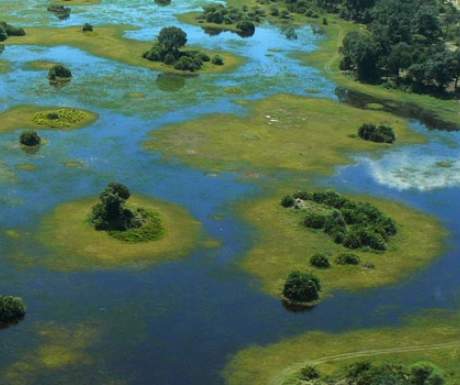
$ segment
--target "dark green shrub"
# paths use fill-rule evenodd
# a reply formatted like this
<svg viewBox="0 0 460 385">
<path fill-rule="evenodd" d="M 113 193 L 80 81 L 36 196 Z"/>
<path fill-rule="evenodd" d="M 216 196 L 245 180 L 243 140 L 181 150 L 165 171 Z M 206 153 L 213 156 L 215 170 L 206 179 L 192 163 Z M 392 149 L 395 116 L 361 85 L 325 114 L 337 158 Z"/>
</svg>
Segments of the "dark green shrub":
<svg viewBox="0 0 460 385">
<path fill-rule="evenodd" d="M 17 297 L 9 296 L 0 296 L 0 322 L 5 323 L 14 322 L 19 320 L 23 318 L 25 314 L 26 310 L 25 305 L 22 299 Z"/>
<path fill-rule="evenodd" d="M 199 70 L 202 66 L 202 62 L 191 57 L 187 56 L 181 56 L 179 60 L 175 64 L 174 68 L 178 70 L 185 71 L 193 72 Z"/>
<path fill-rule="evenodd" d="M 309 381 L 314 380 L 320 378 L 320 374 L 318 370 L 314 367 L 309 365 L 302 369 L 300 373 L 300 377 L 302 380 Z"/>
<path fill-rule="evenodd" d="M 326 222 L 326 216 L 324 215 L 319 214 L 311 212 L 308 212 L 304 220 L 304 223 L 306 227 L 317 229 L 323 229 Z"/>
<path fill-rule="evenodd" d="M 311 200 L 312 197 L 311 194 L 305 191 L 299 191 L 293 194 L 293 198 L 298 199 L 307 200 Z"/>
<path fill-rule="evenodd" d="M 239 31 L 245 36 L 250 36 L 254 34 L 255 32 L 255 26 L 253 22 L 247 20 L 243 20 L 243 21 L 238 22 L 236 26 Z"/>
<path fill-rule="evenodd" d="M 85 23 L 82 27 L 82 31 L 85 32 L 92 32 L 94 29 L 92 25 L 88 23 Z"/>
<path fill-rule="evenodd" d="M 0 42 L 3 41 L 4 41 L 8 38 L 8 34 L 7 34 L 5 29 L 4 28 L 0 26 Z"/>
<path fill-rule="evenodd" d="M 171 4 L 171 0 L 155 0 L 155 3 L 159 5 L 164 6 Z"/>
<path fill-rule="evenodd" d="M 359 256 L 356 255 L 351 253 L 345 253 L 338 255 L 335 260 L 335 263 L 341 265 L 358 265 L 360 264 L 360 260 Z"/>
<path fill-rule="evenodd" d="M 175 27 L 164 27 L 160 32 L 157 39 L 158 40 L 158 44 L 168 52 L 172 52 L 177 51 L 182 47 L 186 45 L 187 41 L 187 35 L 182 29 Z"/>
<path fill-rule="evenodd" d="M 328 258 L 326 255 L 322 254 L 314 254 L 310 259 L 310 264 L 315 267 L 320 268 L 328 268 L 330 267 L 330 263 Z"/>
<path fill-rule="evenodd" d="M 49 69 L 48 78 L 53 81 L 71 79 L 72 75 L 71 71 L 66 67 L 62 65 L 56 65 Z"/>
<path fill-rule="evenodd" d="M 351 249 L 357 249 L 361 247 L 361 242 L 359 234 L 358 235 L 355 231 L 351 231 L 347 233 L 346 233 L 343 241 L 343 245 L 348 248 Z"/>
<path fill-rule="evenodd" d="M 29 146 L 36 146 L 40 144 L 41 143 L 41 139 L 37 132 L 35 131 L 26 131 L 20 134 L 20 142 L 22 145 Z"/>
<path fill-rule="evenodd" d="M 214 55 L 216 56 L 213 56 L 212 61 L 211 59 L 212 64 L 217 65 L 224 65 L 224 61 L 222 57 L 218 55 Z"/>
<path fill-rule="evenodd" d="M 366 123 L 361 126 L 358 131 L 358 134 L 362 139 L 379 143 L 393 143 L 396 138 L 393 128 L 389 126 L 383 125 L 377 126 L 373 124 Z"/>
<path fill-rule="evenodd" d="M 296 271 L 289 274 L 284 286 L 283 293 L 284 297 L 291 301 L 298 302 L 311 302 L 319 299 L 319 293 L 321 289 L 320 283 L 319 279 L 310 273 L 305 273 Z"/>
<path fill-rule="evenodd" d="M 0 27 L 6 32 L 7 36 L 25 36 L 26 34 L 24 29 L 22 28 L 16 27 L 9 24 L 5 22 L 0 22 Z"/>
<path fill-rule="evenodd" d="M 295 202 L 294 198 L 292 196 L 288 195 L 286 195 L 286 196 L 282 198 L 281 203 L 282 206 L 286 208 L 289 208 L 294 206 Z"/>
<path fill-rule="evenodd" d="M 143 55 L 144 58 L 151 61 L 163 61 L 164 58 L 167 52 L 158 44 L 155 44 L 150 50 L 145 52 Z"/>
<path fill-rule="evenodd" d="M 431 363 L 427 362 L 420 362 L 413 365 L 409 368 L 410 374 L 410 385 L 443 385 L 445 382 L 444 375 L 440 369 L 436 366 Z"/>
</svg>

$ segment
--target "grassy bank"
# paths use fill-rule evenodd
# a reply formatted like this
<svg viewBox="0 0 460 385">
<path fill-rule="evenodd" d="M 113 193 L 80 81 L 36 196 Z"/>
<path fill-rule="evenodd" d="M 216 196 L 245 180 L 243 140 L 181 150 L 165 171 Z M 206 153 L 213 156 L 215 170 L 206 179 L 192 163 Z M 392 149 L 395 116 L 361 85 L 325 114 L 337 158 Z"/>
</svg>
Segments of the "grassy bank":
<svg viewBox="0 0 460 385">
<path fill-rule="evenodd" d="M 158 150 L 167 158 L 177 158 L 196 167 L 213 171 L 251 169 L 280 169 L 307 172 L 329 173 L 335 165 L 349 163 L 349 154 L 353 152 L 387 149 L 388 146 L 361 140 L 355 136 L 359 127 L 363 122 L 385 123 L 395 127 L 399 144 L 422 142 L 423 138 L 409 129 L 406 121 L 384 112 L 362 110 L 327 100 L 285 95 L 278 95 L 261 101 L 249 103 L 250 114 L 247 118 L 228 114 L 217 114 L 175 125 L 167 126 L 152 133 L 151 140 L 146 143 L 147 148 Z"/>
<path fill-rule="evenodd" d="M 136 29 L 135 27 L 119 25 L 117 26 L 96 26 L 94 32 L 82 32 L 81 27 L 55 28 L 26 28 L 27 35 L 22 37 L 10 37 L 5 43 L 10 45 L 21 44 L 50 46 L 67 45 L 82 49 L 92 54 L 121 62 L 126 64 L 148 68 L 155 70 L 174 73 L 184 73 L 184 71 L 175 70 L 173 67 L 160 62 L 154 62 L 143 58 L 141 55 L 152 47 L 153 42 L 146 42 L 129 39 L 122 36 L 125 31 Z M 219 55 L 224 59 L 224 65 L 218 66 L 207 62 L 198 73 L 219 73 L 233 70 L 238 66 L 243 63 L 243 59 L 226 52 L 200 50 L 212 56 Z M 197 47 L 189 47 L 190 50 Z"/>
<path fill-rule="evenodd" d="M 121 266 L 147 265 L 180 258 L 186 255 L 197 245 L 201 232 L 201 224 L 194 219 L 187 211 L 175 205 L 160 201 L 133 196 L 130 200 L 130 207 L 134 208 L 139 207 L 156 212 L 161 220 L 164 231 L 161 237 L 152 241 L 136 243 L 123 241 L 113 237 L 103 231 L 96 231 L 93 226 L 88 220 L 92 207 L 96 201 L 91 199 L 67 203 L 57 207 L 51 214 L 44 218 L 37 236 L 39 240 L 54 252 L 44 258 L 32 258 L 21 261 L 26 264 L 35 264 L 44 265 L 50 269 L 64 271 L 83 270 L 95 268 L 109 268 Z"/>
<path fill-rule="evenodd" d="M 236 27 L 236 24 L 221 24 L 205 22 L 201 22 L 197 20 L 197 16 L 201 14 L 198 12 L 189 12 L 183 14 L 177 15 L 178 20 L 184 23 L 199 26 L 203 28 L 225 31 L 229 31 L 237 33 L 241 31 Z"/>
<path fill-rule="evenodd" d="M 18 106 L 0 113 L 0 132 L 13 131 L 19 129 L 61 129 L 65 130 L 81 128 L 90 124 L 97 120 L 98 115 L 89 111 L 77 109 L 54 107 L 22 106 Z M 58 118 L 49 119 L 48 116 L 51 113 L 58 113 Z"/>
<path fill-rule="evenodd" d="M 323 27 L 325 34 L 317 50 L 311 53 L 305 54 L 297 54 L 298 57 L 307 64 L 321 69 L 326 76 L 342 87 L 386 101 L 419 106 L 418 107 L 431 113 L 442 120 L 456 124 L 460 124 L 460 102 L 457 100 L 445 100 L 426 95 L 417 94 L 395 89 L 388 89 L 379 85 L 373 85 L 362 83 L 357 81 L 351 76 L 341 71 L 339 67 L 341 56 L 339 52 L 343 39 L 348 32 L 366 27 L 360 25 L 345 21 L 334 16 L 328 15 L 329 25 Z"/>
<path fill-rule="evenodd" d="M 369 360 L 376 363 L 391 362 L 399 362 L 410 364 L 420 361 L 432 361 L 444 370 L 449 385 L 457 384 L 460 379 L 460 330 L 458 326 L 460 315 L 440 312 L 421 318 L 412 320 L 402 327 L 394 328 L 360 330 L 338 334 L 331 334 L 319 332 L 311 332 L 267 346 L 253 346 L 238 353 L 228 364 L 225 373 L 228 385 L 298 385 L 297 372 L 307 364 L 314 364 L 323 374 L 332 374 L 344 366 L 360 360 Z"/>
<path fill-rule="evenodd" d="M 345 266 L 333 264 L 330 269 L 318 269 L 310 266 L 309 260 L 312 255 L 319 253 L 331 254 L 331 260 L 340 253 L 351 252 L 347 248 L 334 242 L 325 232 L 308 229 L 303 224 L 306 211 L 296 210 L 287 210 L 280 205 L 280 198 L 285 194 L 281 193 L 277 196 L 247 203 L 240 207 L 240 214 L 259 231 L 256 245 L 241 262 L 243 268 L 258 277 L 265 291 L 275 296 L 280 296 L 284 282 L 291 271 L 313 271 L 321 280 L 323 288 L 322 297 L 327 296 L 334 290 L 341 289 L 354 290 L 379 286 L 395 282 L 429 263 L 440 254 L 446 233 L 440 224 L 433 218 L 394 202 L 366 197 L 353 197 L 353 199 L 370 203 L 395 220 L 398 226 L 398 234 L 390 239 L 388 250 L 381 254 L 370 251 L 352 251 L 361 258 L 361 266 Z M 367 268 L 365 264 L 373 264 L 375 268 Z"/>
</svg>

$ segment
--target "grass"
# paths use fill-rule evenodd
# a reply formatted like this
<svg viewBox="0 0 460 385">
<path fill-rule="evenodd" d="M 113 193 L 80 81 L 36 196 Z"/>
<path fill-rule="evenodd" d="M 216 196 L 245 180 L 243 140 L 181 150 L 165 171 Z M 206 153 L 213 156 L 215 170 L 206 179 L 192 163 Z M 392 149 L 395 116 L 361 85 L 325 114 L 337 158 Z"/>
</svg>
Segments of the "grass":
<svg viewBox="0 0 460 385">
<path fill-rule="evenodd" d="M 94 32 L 82 32 L 80 27 L 56 28 L 26 28 L 27 35 L 22 37 L 11 37 L 4 43 L 12 45 L 20 44 L 52 46 L 63 45 L 67 45 L 79 48 L 97 56 L 103 57 L 121 62 L 127 64 L 167 72 L 184 74 L 189 72 L 176 70 L 171 66 L 158 62 L 154 62 L 143 58 L 141 55 L 152 47 L 152 43 L 134 40 L 123 37 L 123 32 L 136 29 L 135 27 L 123 25 L 115 26 L 96 26 Z M 224 60 L 224 65 L 218 66 L 209 62 L 205 63 L 199 73 L 219 73 L 233 70 L 243 63 L 243 59 L 227 52 L 215 51 L 207 51 L 200 49 L 211 56 L 220 55 Z M 198 47 L 189 46 L 190 50 Z"/>
<path fill-rule="evenodd" d="M 460 330 L 458 326 L 460 315 L 444 312 L 435 312 L 430 315 L 412 319 L 399 328 L 366 329 L 337 334 L 331 334 L 320 332 L 311 332 L 267 346 L 253 346 L 241 351 L 232 358 L 224 372 L 228 385 L 298 385 L 297 372 L 307 364 L 313 364 L 324 374 L 331 374 L 351 363 L 362 360 L 369 360 L 376 363 L 391 362 L 399 362 L 410 364 L 420 361 L 431 361 L 443 369 L 447 376 L 448 385 L 457 384 L 460 379 Z"/>
<path fill-rule="evenodd" d="M 4 132 L 13 131 L 19 129 L 60 129 L 65 130 L 81 128 L 90 124 L 97 120 L 98 116 L 94 113 L 89 111 L 69 108 L 29 106 L 27 105 L 14 107 L 4 112 L 0 113 L 0 132 Z M 51 113 L 57 113 L 58 119 L 50 119 L 47 115 Z"/>
<path fill-rule="evenodd" d="M 0 74 L 2 74 L 10 72 L 12 68 L 10 63 L 8 61 L 0 60 Z"/>
<path fill-rule="evenodd" d="M 67 203 L 57 207 L 53 212 L 44 218 L 38 233 L 38 239 L 53 252 L 42 258 L 23 260 L 24 264 L 42 264 L 53 270 L 64 271 L 85 270 L 95 268 L 113 268 L 122 266 L 147 265 L 180 258 L 185 256 L 197 245 L 201 232 L 201 224 L 194 219 L 188 212 L 180 207 L 160 201 L 135 196 L 130 198 L 130 207 L 135 208 L 139 207 L 158 213 L 164 229 L 162 236 L 153 241 L 143 242 L 126 242 L 115 238 L 103 231 L 96 231 L 88 220 L 91 209 L 97 200 L 90 199 Z"/>
<path fill-rule="evenodd" d="M 179 124 L 167 126 L 153 132 L 151 138 L 146 144 L 147 148 L 159 151 L 167 158 L 177 158 L 196 167 L 214 171 L 229 170 L 238 170 L 242 168 L 257 169 L 280 169 L 307 172 L 330 173 L 333 167 L 350 161 L 349 153 L 360 151 L 371 151 L 388 148 L 388 146 L 364 141 L 355 136 L 359 127 L 363 122 L 383 123 L 394 126 L 399 144 L 422 142 L 423 137 L 409 129 L 406 121 L 387 113 L 376 111 L 365 111 L 324 99 L 305 98 L 291 95 L 279 95 L 257 102 L 250 102 L 250 116 L 240 117 L 228 114 L 216 114 Z"/>
<path fill-rule="evenodd" d="M 291 271 L 312 271 L 320 278 L 323 288 L 322 297 L 327 296 L 337 289 L 355 290 L 374 287 L 392 283 L 425 266 L 440 254 L 446 232 L 434 218 L 394 202 L 366 197 L 353 197 L 354 200 L 367 201 L 395 220 L 398 226 L 398 234 L 390 238 L 387 251 L 380 253 L 358 250 L 350 250 L 333 242 L 329 235 L 321 231 L 306 228 L 302 223 L 305 216 L 305 211 L 297 210 L 287 210 L 280 205 L 280 198 L 286 194 L 279 195 L 244 204 L 240 208 L 241 215 L 258 230 L 257 242 L 241 262 L 242 268 L 260 278 L 263 290 L 274 296 L 279 296 L 286 278 Z M 362 266 L 340 266 L 333 263 L 330 269 L 318 269 L 309 265 L 310 256 L 319 253 L 330 254 L 331 263 L 337 255 L 346 252 L 353 252 L 360 257 L 362 264 L 371 263 L 375 265 L 374 269 L 366 268 Z"/>
<path fill-rule="evenodd" d="M 201 12 L 189 12 L 177 15 L 178 20 L 184 23 L 202 27 L 202 28 L 215 30 L 222 31 L 229 31 L 239 33 L 242 31 L 234 24 L 228 24 L 220 23 L 222 24 L 206 22 L 197 20 L 197 16 L 199 16 Z"/>
<path fill-rule="evenodd" d="M 456 124 L 460 124 L 460 102 L 457 100 L 445 100 L 431 96 L 413 93 L 395 89 L 388 89 L 380 85 L 372 85 L 359 82 L 339 69 L 341 57 L 339 50 L 342 44 L 343 39 L 348 32 L 365 28 L 364 26 L 342 20 L 332 15 L 328 15 L 329 26 L 322 26 L 325 33 L 325 37 L 319 45 L 319 49 L 311 53 L 296 55 L 300 58 L 307 64 L 320 68 L 326 76 L 342 87 L 358 92 L 386 101 L 395 102 L 410 105 L 415 105 L 433 114 L 442 120 Z"/>
<path fill-rule="evenodd" d="M 60 64 L 55 62 L 50 61 L 38 60 L 34 60 L 36 61 L 31 61 L 26 63 L 24 67 L 25 69 L 39 71 L 49 71 L 53 66 Z"/>
<path fill-rule="evenodd" d="M 85 5 L 99 4 L 102 1 L 100 0 L 51 0 L 50 3 L 60 5 L 72 6 Z"/>
</svg>

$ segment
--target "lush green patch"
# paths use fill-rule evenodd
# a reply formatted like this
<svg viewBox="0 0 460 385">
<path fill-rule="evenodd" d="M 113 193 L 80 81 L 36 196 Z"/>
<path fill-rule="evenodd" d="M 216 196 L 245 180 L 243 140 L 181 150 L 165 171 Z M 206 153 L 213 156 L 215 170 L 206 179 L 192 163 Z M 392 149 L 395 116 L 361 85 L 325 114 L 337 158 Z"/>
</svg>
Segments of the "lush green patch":
<svg viewBox="0 0 460 385">
<path fill-rule="evenodd" d="M 372 122 L 376 124 L 388 124 L 395 128 L 399 144 L 421 142 L 423 138 L 409 129 L 405 121 L 387 113 L 376 111 L 365 111 L 327 100 L 285 95 L 278 95 L 249 105 L 251 109 L 249 116 L 243 118 L 232 115 L 212 115 L 175 125 L 165 127 L 152 133 L 152 139 L 147 143 L 147 147 L 161 152 L 167 157 L 176 157 L 188 163 L 201 168 L 215 170 L 238 170 L 245 168 L 283 169 L 327 173 L 335 166 L 349 161 L 348 153 L 359 151 L 378 150 L 380 145 L 356 138 L 356 128 L 364 122 Z"/>
<path fill-rule="evenodd" d="M 397 234 L 389 239 L 385 253 L 375 252 L 371 250 L 360 249 L 353 252 L 361 260 L 359 265 L 335 263 L 329 269 L 314 269 L 316 275 L 321 281 L 323 289 L 323 297 L 338 289 L 354 290 L 378 286 L 392 283 L 425 266 L 440 254 L 446 232 L 436 220 L 431 217 L 396 203 L 367 197 L 359 197 L 358 201 L 368 203 L 393 219 L 397 225 Z M 343 245 L 335 243 L 328 234 L 322 231 L 307 231 L 304 226 L 305 212 L 301 210 L 287 210 L 280 205 L 278 198 L 267 198 L 241 205 L 241 215 L 258 230 L 257 242 L 241 262 L 243 268 L 259 278 L 264 290 L 275 296 L 280 296 L 286 277 L 293 271 L 308 271 L 312 269 L 309 259 L 316 253 L 334 256 L 334 259 L 344 253 L 349 253 Z"/>
<path fill-rule="evenodd" d="M 123 37 L 123 32 L 135 29 L 133 26 L 118 25 L 116 26 L 99 26 L 92 32 L 83 32 L 81 27 L 55 28 L 27 28 L 27 36 L 21 37 L 11 37 L 4 43 L 9 44 L 20 44 L 54 46 L 63 45 L 70 45 L 87 51 L 93 54 L 122 62 L 128 64 L 168 72 L 184 73 L 183 71 L 177 70 L 169 65 L 163 63 L 146 60 L 141 55 L 151 48 L 151 43 L 129 39 Z M 224 58 L 225 65 L 221 66 L 216 66 L 210 63 L 204 63 L 201 72 L 206 73 L 223 72 L 232 70 L 243 63 L 243 59 L 228 53 L 217 51 L 202 51 L 211 57 L 218 54 Z M 190 50 L 195 50 L 192 46 Z"/>
<path fill-rule="evenodd" d="M 27 129 L 72 129 L 81 128 L 94 122 L 98 118 L 97 114 L 89 111 L 70 108 L 27 106 L 17 106 L 0 113 L 0 131 L 11 131 L 22 128 Z"/>
<path fill-rule="evenodd" d="M 51 253 L 42 258 L 22 257 L 20 262 L 29 265 L 40 264 L 54 270 L 83 270 L 97 268 L 110 268 L 122 266 L 142 266 L 180 258 L 186 256 L 198 243 L 201 232 L 201 225 L 186 210 L 168 203 L 136 196 L 131 196 L 129 202 L 129 210 L 136 211 L 141 208 L 149 213 L 155 213 L 160 219 L 164 230 L 160 238 L 157 232 L 149 232 L 149 237 L 154 236 L 155 240 L 147 240 L 144 233 L 126 232 L 127 239 L 120 240 L 105 231 L 97 231 L 92 223 L 88 220 L 97 201 L 92 199 L 68 203 L 57 207 L 51 214 L 44 218 L 38 233 L 38 239 L 44 244 L 50 248 Z M 155 225 L 156 215 L 151 224 Z M 137 242 L 141 236 L 143 242 Z M 154 230 L 159 230 L 157 225 Z"/>
<path fill-rule="evenodd" d="M 283 298 L 293 304 L 307 304 L 319 300 L 319 293 L 321 290 L 320 280 L 314 275 L 306 272 L 294 271 L 289 274 L 284 285 L 283 292 Z"/>
<path fill-rule="evenodd" d="M 364 124 L 359 128 L 358 133 L 359 137 L 365 140 L 369 140 L 378 143 L 387 143 L 392 144 L 396 139 L 396 137 L 393 128 L 388 126 L 383 125 L 377 126 L 373 124 Z"/>
<path fill-rule="evenodd" d="M 364 360 L 369 362 L 374 369 L 399 363 L 410 370 L 416 365 L 420 368 L 420 362 L 430 362 L 442 369 L 447 384 L 453 385 L 460 381 L 460 368 L 458 364 L 460 357 L 460 330 L 458 326 L 460 319 L 459 314 L 437 313 L 430 316 L 413 320 L 399 328 L 395 328 L 360 330 L 338 334 L 331 334 L 320 332 L 311 332 L 267 346 L 253 346 L 238 353 L 229 363 L 225 371 L 228 385 L 293 385 L 306 384 L 299 381 L 304 368 L 311 366 L 320 373 L 323 379 L 331 379 L 328 383 L 350 385 L 346 382 L 334 382 L 334 378 L 343 378 L 350 370 L 350 366 Z M 394 382 L 371 382 L 363 382 L 363 384 L 394 384 Z M 369 370 L 356 371 L 358 367 L 354 365 L 356 376 Z M 377 375 L 380 370 L 372 370 L 369 374 Z M 404 385 L 405 381 L 395 383 Z"/>
<path fill-rule="evenodd" d="M 10 63 L 6 61 L 0 60 L 0 74 L 10 72 L 11 70 L 11 65 Z"/>
</svg>

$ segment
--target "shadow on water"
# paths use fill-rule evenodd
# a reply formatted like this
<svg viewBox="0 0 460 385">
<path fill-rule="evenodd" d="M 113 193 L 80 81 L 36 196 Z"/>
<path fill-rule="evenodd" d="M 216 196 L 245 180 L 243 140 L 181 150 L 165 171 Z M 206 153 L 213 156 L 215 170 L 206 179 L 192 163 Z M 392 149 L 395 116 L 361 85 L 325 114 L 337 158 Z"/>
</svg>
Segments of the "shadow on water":
<svg viewBox="0 0 460 385">
<path fill-rule="evenodd" d="M 336 94 L 340 101 L 362 109 L 369 108 L 369 104 L 376 104 L 381 106 L 382 110 L 407 118 L 420 120 L 422 122 L 428 127 L 432 129 L 451 131 L 456 131 L 460 129 L 456 124 L 444 121 L 436 116 L 435 114 L 413 104 L 407 103 L 397 102 L 390 100 L 380 99 L 363 93 L 339 87 L 336 90 Z"/>
</svg>

